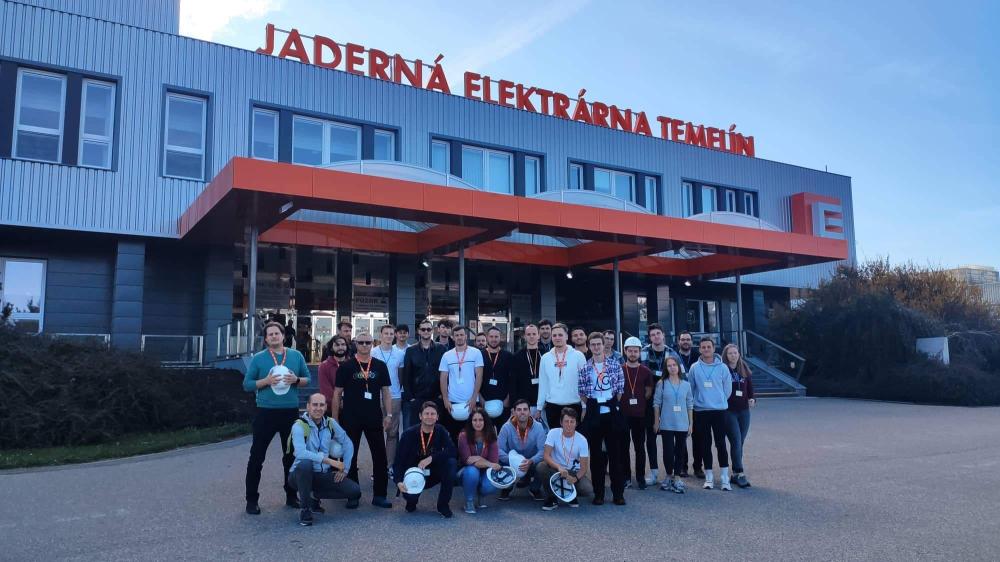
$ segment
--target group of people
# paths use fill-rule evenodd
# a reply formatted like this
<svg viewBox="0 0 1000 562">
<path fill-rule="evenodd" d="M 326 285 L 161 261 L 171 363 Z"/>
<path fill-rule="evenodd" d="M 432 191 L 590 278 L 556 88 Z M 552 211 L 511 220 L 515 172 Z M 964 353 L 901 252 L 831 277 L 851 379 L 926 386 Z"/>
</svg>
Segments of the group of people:
<svg viewBox="0 0 1000 562">
<path fill-rule="evenodd" d="M 547 511 L 562 505 L 578 507 L 578 498 L 591 496 L 593 505 L 604 504 L 609 483 L 612 504 L 625 505 L 625 490 L 659 485 L 662 491 L 685 493 L 684 479 L 692 475 L 707 489 L 715 488 L 714 460 L 718 461 L 718 485 L 723 490 L 751 486 L 743 468 L 743 449 L 755 400 L 750 371 L 737 346 L 729 343 L 718 355 L 713 338 L 703 336 L 695 349 L 691 333 L 681 332 L 676 350 L 667 345 L 665 332 L 659 324 L 648 325 L 649 345 L 632 336 L 616 351 L 614 331 L 590 332 L 545 320 L 523 327 L 523 347 L 512 353 L 504 348 L 502 331 L 491 326 L 479 348 L 471 330 L 443 322 L 420 321 L 416 343 L 408 346 L 408 327 L 383 325 L 376 336 L 363 332 L 350 339 L 351 326 L 343 322 L 326 346 L 319 370 L 319 392 L 309 396 L 305 413 L 298 412 L 298 388 L 309 385 L 309 372 L 302 354 L 284 346 L 284 327 L 277 322 L 265 325 L 266 349 L 254 355 L 244 377 L 244 390 L 255 392 L 258 407 L 246 479 L 246 513 L 260 514 L 258 487 L 266 449 L 277 432 L 285 448 L 283 458 L 286 504 L 300 509 L 300 524 L 311 525 L 315 512 L 324 512 L 321 499 L 346 499 L 348 509 L 360 505 L 358 453 L 364 435 L 372 460 L 372 505 L 390 509 L 389 480 L 412 513 L 422 492 L 438 485 L 437 512 L 449 518 L 453 486 L 461 486 L 467 514 L 487 506 L 482 498 L 494 494 L 503 502 L 521 487 Z M 657 435 L 662 441 L 662 470 L 659 465 Z"/>
</svg>

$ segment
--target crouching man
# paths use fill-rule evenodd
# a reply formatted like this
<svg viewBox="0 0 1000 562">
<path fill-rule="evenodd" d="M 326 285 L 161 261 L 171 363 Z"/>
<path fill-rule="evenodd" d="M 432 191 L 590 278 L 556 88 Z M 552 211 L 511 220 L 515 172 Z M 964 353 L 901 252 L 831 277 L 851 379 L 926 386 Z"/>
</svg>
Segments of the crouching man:
<svg viewBox="0 0 1000 562">
<path fill-rule="evenodd" d="M 325 511 L 320 505 L 319 499 L 347 499 L 347 508 L 353 509 L 358 507 L 361 494 L 359 485 L 346 477 L 345 466 L 350 467 L 354 454 L 354 447 L 345 430 L 332 418 L 325 416 L 327 405 L 325 396 L 320 392 L 310 396 L 306 411 L 292 426 L 289 440 L 294 459 L 289 475 L 288 484 L 297 491 L 302 508 L 300 514 L 300 525 L 309 526 L 313 523 L 313 511 L 321 513 Z"/>
</svg>

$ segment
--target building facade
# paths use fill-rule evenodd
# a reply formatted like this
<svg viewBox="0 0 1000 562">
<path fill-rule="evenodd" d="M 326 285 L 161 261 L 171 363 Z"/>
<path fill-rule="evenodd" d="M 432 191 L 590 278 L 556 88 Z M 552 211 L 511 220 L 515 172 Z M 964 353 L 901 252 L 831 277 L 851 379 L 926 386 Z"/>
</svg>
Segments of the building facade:
<svg viewBox="0 0 1000 562">
<path fill-rule="evenodd" d="M 840 262 L 855 259 L 850 177 L 532 112 L 180 36 L 177 0 L 150 0 L 141 12 L 122 1 L 2 0 L 0 8 L 0 293 L 20 330 L 104 341 L 179 361 L 206 361 L 233 353 L 246 314 L 278 318 L 295 326 L 297 345 L 314 358 L 340 318 L 370 330 L 387 321 L 410 324 L 423 317 L 457 318 L 462 305 L 472 326 L 499 325 L 512 341 L 525 322 L 545 317 L 595 329 L 614 326 L 614 280 L 609 259 L 623 260 L 619 288 L 622 333 L 643 336 L 645 323 L 658 320 L 671 332 L 713 333 L 728 341 L 740 325 L 733 274 L 741 273 L 743 326 L 760 332 L 775 308 L 788 305 L 790 288 L 812 288 Z M 406 215 L 298 201 L 262 231 L 253 256 L 249 223 L 234 221 L 242 235 L 191 234 L 183 219 L 205 202 L 208 188 L 243 157 L 274 166 L 258 168 L 292 176 L 312 167 L 424 183 L 552 204 L 557 216 L 582 206 L 613 210 L 709 235 L 731 226 L 726 243 L 678 242 L 664 234 L 656 244 L 642 245 L 637 237 L 600 241 L 601 232 L 549 231 L 519 223 L 492 223 L 492 230 L 401 250 L 388 243 L 368 244 L 366 235 L 431 238 L 434 214 Z M 683 269 L 644 265 L 652 259 L 702 259 L 745 253 L 740 238 L 753 230 L 777 233 L 774 247 L 788 249 L 783 260 L 744 257 L 743 266 Z M 523 261 L 499 251 L 514 246 L 565 252 L 590 241 L 633 246 L 599 259 Z M 821 255 L 799 253 L 795 240 L 830 235 L 843 245 Z M 279 176 L 268 189 L 272 195 L 284 189 Z M 468 259 L 459 264 L 458 246 Z"/>
</svg>

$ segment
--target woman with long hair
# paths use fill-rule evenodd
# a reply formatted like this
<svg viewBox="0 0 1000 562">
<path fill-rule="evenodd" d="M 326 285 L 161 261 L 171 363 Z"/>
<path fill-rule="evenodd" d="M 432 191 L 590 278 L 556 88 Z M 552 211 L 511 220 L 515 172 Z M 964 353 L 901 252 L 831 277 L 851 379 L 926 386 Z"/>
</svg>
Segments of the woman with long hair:
<svg viewBox="0 0 1000 562">
<path fill-rule="evenodd" d="M 732 380 L 732 392 L 728 400 L 728 408 L 725 414 L 728 441 L 730 445 L 733 473 L 733 483 L 742 488 L 749 488 L 751 485 L 744 472 L 743 459 L 743 450 L 750 426 L 750 409 L 755 406 L 755 401 L 751 374 L 751 370 L 742 357 L 738 347 L 734 344 L 728 344 L 722 351 L 723 361 L 729 369 Z"/>
<path fill-rule="evenodd" d="M 679 474 L 685 469 L 687 461 L 686 443 L 693 430 L 693 400 L 691 386 L 689 382 L 681 378 L 681 365 L 677 357 L 668 354 L 664 363 L 665 374 L 656 385 L 653 399 L 654 421 L 654 429 L 662 436 L 663 448 L 663 468 L 665 477 L 660 490 L 684 494 L 685 488 Z"/>
<path fill-rule="evenodd" d="M 499 470 L 499 451 L 495 429 L 492 423 L 488 423 L 489 419 L 483 407 L 477 407 L 472 413 L 458 438 L 459 458 L 459 468 L 458 478 L 465 492 L 465 513 L 476 514 L 476 507 L 486 508 L 483 497 L 495 493 L 496 489 L 488 480 L 486 476 L 487 469 Z"/>
</svg>

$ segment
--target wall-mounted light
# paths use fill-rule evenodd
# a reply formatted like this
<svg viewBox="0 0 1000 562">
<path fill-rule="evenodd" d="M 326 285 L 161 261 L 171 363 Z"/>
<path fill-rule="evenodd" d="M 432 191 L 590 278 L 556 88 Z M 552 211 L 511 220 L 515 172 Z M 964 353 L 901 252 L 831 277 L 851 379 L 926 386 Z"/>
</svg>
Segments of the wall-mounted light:
<svg viewBox="0 0 1000 562">
<path fill-rule="evenodd" d="M 566 273 L 566 278 L 571 280 L 572 278 L 573 280 L 573 274 L 571 270 L 568 270 Z"/>
<path fill-rule="evenodd" d="M 426 260 L 422 260 L 421 265 L 425 268 L 429 268 L 429 262 Z"/>
<path fill-rule="evenodd" d="M 684 282 L 684 286 L 687 287 L 691 287 L 692 285 L 692 284 L 689 280 L 685 280 Z"/>
</svg>

